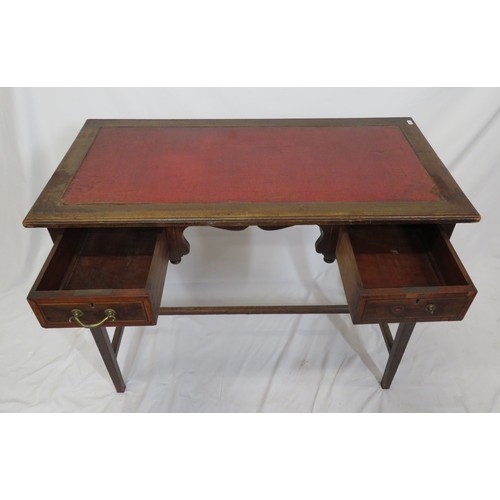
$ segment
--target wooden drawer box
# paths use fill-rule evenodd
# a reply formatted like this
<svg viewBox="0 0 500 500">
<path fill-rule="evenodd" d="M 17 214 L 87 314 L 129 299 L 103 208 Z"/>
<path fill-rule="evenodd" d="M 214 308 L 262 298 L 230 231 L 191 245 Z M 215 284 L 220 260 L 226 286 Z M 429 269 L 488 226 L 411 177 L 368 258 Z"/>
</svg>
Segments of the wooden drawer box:
<svg viewBox="0 0 500 500">
<path fill-rule="evenodd" d="M 446 235 L 436 225 L 385 225 L 381 226 L 346 226 L 341 228 L 337 248 L 337 258 L 353 324 L 425 321 L 462 320 L 476 293 L 475 288 Z"/>
<path fill-rule="evenodd" d="M 103 324 L 116 326 L 155 325 L 157 320 L 168 261 L 168 254 L 165 231 L 161 229 L 67 229 L 57 239 L 27 299 L 43 327 L 80 327 L 74 317 L 77 309 L 76 316 L 86 325 L 98 323 L 108 316 L 108 320 Z"/>
</svg>

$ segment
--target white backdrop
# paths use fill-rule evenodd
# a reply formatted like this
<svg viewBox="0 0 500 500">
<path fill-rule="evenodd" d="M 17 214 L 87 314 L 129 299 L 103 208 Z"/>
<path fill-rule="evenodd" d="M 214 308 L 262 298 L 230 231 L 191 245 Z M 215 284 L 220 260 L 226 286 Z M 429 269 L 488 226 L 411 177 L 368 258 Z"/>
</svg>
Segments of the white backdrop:
<svg viewBox="0 0 500 500">
<path fill-rule="evenodd" d="M 0 143 L 2 243 L 0 247 L 0 412 L 80 411 L 141 412 L 491 412 L 500 410 L 500 298 L 499 294 L 500 240 L 498 222 L 500 175 L 500 89 L 225 89 L 0 89 Z M 388 354 L 378 328 L 352 325 L 348 316 L 253 316 L 161 317 L 156 327 L 126 329 L 118 358 L 128 387 L 125 394 L 116 394 L 90 333 L 84 330 L 43 330 L 24 299 L 52 245 L 46 229 L 23 229 L 22 220 L 87 118 L 252 118 L 412 116 L 483 218 L 479 224 L 459 224 L 451 240 L 480 292 L 462 322 L 418 324 L 390 390 L 383 391 L 378 384 Z M 224 304 L 341 303 L 345 302 L 336 264 L 326 265 L 314 250 L 318 227 L 296 227 L 269 233 L 252 228 L 238 233 L 205 228 L 190 228 L 185 232 L 192 249 L 179 266 L 169 266 L 163 305 Z"/>
</svg>

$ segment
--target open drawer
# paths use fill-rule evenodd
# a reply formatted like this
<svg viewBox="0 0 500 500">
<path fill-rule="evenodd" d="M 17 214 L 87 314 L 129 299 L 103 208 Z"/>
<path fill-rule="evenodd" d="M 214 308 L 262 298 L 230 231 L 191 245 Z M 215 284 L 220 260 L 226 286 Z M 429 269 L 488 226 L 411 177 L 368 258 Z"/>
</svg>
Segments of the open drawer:
<svg viewBox="0 0 500 500">
<path fill-rule="evenodd" d="M 476 293 L 475 288 L 446 235 L 436 225 L 380 225 L 376 226 L 347 226 L 341 227 L 337 247 L 337 258 L 353 324 L 388 322 L 462 320 Z"/>
<path fill-rule="evenodd" d="M 168 261 L 168 254 L 165 230 L 156 228 L 127 229 L 67 229 L 58 237 L 27 299 L 43 327 L 80 327 L 80 322 L 87 326 L 95 326 L 99 323 L 119 326 L 156 325 Z"/>
</svg>

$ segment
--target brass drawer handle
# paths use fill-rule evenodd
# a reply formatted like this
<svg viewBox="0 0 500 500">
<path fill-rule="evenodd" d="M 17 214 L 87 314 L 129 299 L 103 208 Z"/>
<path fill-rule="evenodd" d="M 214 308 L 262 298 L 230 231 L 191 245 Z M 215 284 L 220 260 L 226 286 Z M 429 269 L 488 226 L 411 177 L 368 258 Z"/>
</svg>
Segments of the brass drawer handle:
<svg viewBox="0 0 500 500">
<path fill-rule="evenodd" d="M 435 313 L 436 309 L 437 308 L 435 304 L 428 304 L 427 306 L 426 304 L 425 310 L 432 315 Z"/>
<path fill-rule="evenodd" d="M 91 324 L 87 324 L 83 323 L 80 319 L 84 314 L 81 310 L 77 309 L 71 310 L 71 315 L 69 319 L 69 322 L 75 321 L 81 326 L 85 328 L 95 328 L 102 325 L 107 321 L 116 321 L 116 311 L 112 309 L 106 309 L 104 312 L 105 318 L 100 321 L 96 323 Z"/>
</svg>

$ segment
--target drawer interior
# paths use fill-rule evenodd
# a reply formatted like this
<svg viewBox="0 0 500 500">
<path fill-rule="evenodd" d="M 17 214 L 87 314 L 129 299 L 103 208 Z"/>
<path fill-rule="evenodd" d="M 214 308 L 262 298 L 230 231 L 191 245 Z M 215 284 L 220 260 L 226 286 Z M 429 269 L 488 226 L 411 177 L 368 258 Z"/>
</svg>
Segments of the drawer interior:
<svg viewBox="0 0 500 500">
<path fill-rule="evenodd" d="M 158 229 L 136 228 L 138 229 L 88 229 L 82 230 L 74 229 L 66 230 L 37 287 L 37 291 L 64 290 L 107 289 L 135 289 L 144 288 L 148 279 L 158 234 Z"/>
<path fill-rule="evenodd" d="M 467 279 L 454 256 L 450 251 L 443 237 L 437 227 L 433 226 L 401 225 L 389 225 L 385 226 L 353 226 L 348 228 L 353 253 L 355 258 L 364 289 L 430 287 L 468 285 Z"/>
</svg>

